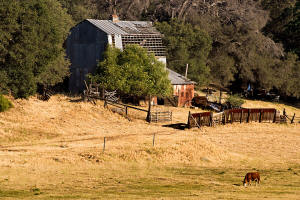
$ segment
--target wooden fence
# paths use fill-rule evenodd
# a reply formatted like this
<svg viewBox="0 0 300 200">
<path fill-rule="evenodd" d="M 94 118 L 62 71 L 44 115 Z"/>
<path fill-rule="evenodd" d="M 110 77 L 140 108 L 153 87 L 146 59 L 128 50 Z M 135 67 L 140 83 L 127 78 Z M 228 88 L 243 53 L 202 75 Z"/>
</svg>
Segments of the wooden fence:
<svg viewBox="0 0 300 200">
<path fill-rule="evenodd" d="M 270 108 L 272 109 L 267 109 L 269 108 L 265 109 L 233 109 L 224 111 L 224 117 L 223 122 L 224 124 L 228 123 L 241 122 L 239 123 L 245 122 L 249 123 L 250 122 L 276 122 L 276 109 Z"/>
<path fill-rule="evenodd" d="M 188 126 L 189 128 L 196 127 L 200 128 L 202 126 L 213 126 L 219 124 L 235 123 L 237 122 L 241 123 L 246 122 L 246 123 L 253 122 L 257 122 L 261 123 L 265 122 L 269 122 L 273 123 L 278 122 L 283 122 L 282 118 L 276 110 L 276 109 L 271 108 L 261 109 L 246 109 L 242 108 L 244 109 L 237 109 L 225 110 L 225 111 L 221 113 L 213 114 L 213 112 L 196 113 L 190 114 L 192 113 L 189 113 L 188 120 Z"/>
<path fill-rule="evenodd" d="M 196 113 L 192 114 L 189 112 L 188 122 L 188 126 L 189 128 L 196 127 L 201 128 L 199 127 L 206 126 L 212 126 L 212 120 L 213 114 L 212 112 Z"/>
<path fill-rule="evenodd" d="M 116 107 L 120 109 L 119 112 L 121 114 L 125 114 L 126 118 L 128 115 L 128 109 L 131 108 L 129 109 L 134 109 L 140 111 L 149 113 L 148 112 L 148 110 L 143 109 L 132 106 L 129 105 L 116 102 L 113 102 L 108 100 L 104 100 L 104 107 L 107 107 L 107 105 L 111 105 Z"/>
<path fill-rule="evenodd" d="M 172 112 L 168 111 L 164 111 L 166 112 L 151 112 L 150 117 L 150 122 L 156 122 L 154 123 L 163 122 L 172 121 Z"/>
<path fill-rule="evenodd" d="M 296 117 L 296 116 L 295 112 L 292 117 L 287 115 L 285 108 L 283 111 L 283 116 L 286 116 L 284 117 L 292 123 L 296 122 L 297 124 L 297 120 L 299 124 L 300 122 L 300 117 Z"/>
<path fill-rule="evenodd" d="M 125 115 L 125 117 L 128 117 L 128 110 L 131 109 L 137 110 L 139 111 L 146 112 L 148 117 L 149 114 L 149 121 L 147 122 L 154 122 L 158 123 L 159 122 L 163 122 L 172 121 L 172 112 L 168 111 L 164 112 L 159 112 L 161 111 L 154 112 L 147 110 L 139 108 L 129 105 L 121 103 L 110 101 L 105 99 L 104 106 L 104 107 L 108 107 L 106 106 L 111 105 L 117 108 L 118 109 L 114 111 L 120 114 Z"/>
</svg>

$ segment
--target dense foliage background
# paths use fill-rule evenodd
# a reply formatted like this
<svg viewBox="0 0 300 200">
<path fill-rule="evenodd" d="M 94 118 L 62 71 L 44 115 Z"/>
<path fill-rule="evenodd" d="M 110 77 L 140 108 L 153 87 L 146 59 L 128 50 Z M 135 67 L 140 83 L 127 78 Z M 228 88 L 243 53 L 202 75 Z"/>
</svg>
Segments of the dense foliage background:
<svg viewBox="0 0 300 200">
<path fill-rule="evenodd" d="M 26 98 L 35 93 L 38 85 L 41 85 L 45 87 L 50 86 L 62 81 L 64 77 L 69 74 L 68 63 L 65 57 L 65 51 L 63 44 L 68 34 L 72 24 L 71 18 L 56 0 L 28 0 L 24 1 L 16 0 L 0 0 L 0 79 L 1 81 L 0 92 L 10 91 L 15 97 L 22 98 Z"/>
<path fill-rule="evenodd" d="M 274 89 L 284 96 L 300 97 L 300 69 L 299 58 L 300 54 L 299 33 L 300 16 L 299 12 L 300 0 L 229 0 L 225 1 L 213 0 L 206 1 L 200 0 L 105 0 L 101 1 L 91 0 L 24 0 L 0 0 L 0 90 L 10 90 L 16 97 L 25 97 L 36 92 L 36 84 L 52 85 L 60 81 L 67 73 L 62 44 L 72 23 L 77 23 L 86 18 L 108 19 L 115 9 L 122 20 L 149 20 L 155 22 L 156 26 L 165 36 L 165 43 L 168 48 L 168 67 L 184 75 L 185 64 L 190 64 L 189 77 L 202 85 L 212 82 L 228 87 L 237 92 L 247 88 L 249 83 L 257 89 Z"/>
<path fill-rule="evenodd" d="M 201 85 L 212 82 L 229 87 L 234 91 L 238 92 L 246 89 L 249 83 L 257 89 L 275 89 L 284 96 L 286 95 L 300 97 L 299 73 L 300 69 L 299 58 L 299 1 L 293 0 L 232 0 L 222 1 L 212 0 L 208 1 L 198 0 L 173 0 L 169 1 L 155 0 L 151 1 L 147 0 L 112 0 L 100 1 L 86 0 L 80 1 L 60 0 L 77 22 L 85 18 L 91 18 L 108 19 L 114 8 L 122 20 L 150 20 L 156 22 L 156 26 L 165 36 L 165 43 L 168 48 L 168 67 L 184 74 L 185 64 L 190 63 L 189 77 Z"/>
</svg>

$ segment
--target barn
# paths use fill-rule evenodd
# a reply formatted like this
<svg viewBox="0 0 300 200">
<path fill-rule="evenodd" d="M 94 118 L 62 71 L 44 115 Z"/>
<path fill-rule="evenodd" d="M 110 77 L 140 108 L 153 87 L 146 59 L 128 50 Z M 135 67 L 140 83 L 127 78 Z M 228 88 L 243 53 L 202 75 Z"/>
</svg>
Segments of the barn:
<svg viewBox="0 0 300 200">
<path fill-rule="evenodd" d="M 166 49 L 162 41 L 162 34 L 156 30 L 152 23 L 147 21 L 120 21 L 117 15 L 112 15 L 111 20 L 105 20 L 87 19 L 81 22 L 71 29 L 71 32 L 66 41 L 66 50 L 67 56 L 71 63 L 70 70 L 71 74 L 69 82 L 69 88 L 72 93 L 81 93 L 85 88 L 84 80 L 86 79 L 86 75 L 94 72 L 99 61 L 103 59 L 102 55 L 108 45 L 118 48 L 122 50 L 129 44 L 137 44 L 145 48 L 150 52 L 154 54 L 158 60 L 162 62 L 166 65 Z M 181 96 L 184 92 L 184 98 L 193 98 L 193 92 L 189 92 L 183 91 L 186 89 L 190 91 L 193 87 L 184 80 L 179 81 L 179 76 L 176 72 L 169 70 L 171 81 L 174 86 L 174 95 L 178 95 L 178 105 L 183 105 L 183 99 L 181 103 Z"/>
</svg>

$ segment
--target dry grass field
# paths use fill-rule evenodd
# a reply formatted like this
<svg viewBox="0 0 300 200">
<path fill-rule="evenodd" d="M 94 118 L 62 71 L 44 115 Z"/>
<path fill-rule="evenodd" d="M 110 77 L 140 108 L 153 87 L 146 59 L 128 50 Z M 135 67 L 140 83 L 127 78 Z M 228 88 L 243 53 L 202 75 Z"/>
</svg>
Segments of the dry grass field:
<svg viewBox="0 0 300 200">
<path fill-rule="evenodd" d="M 103 108 L 103 102 L 98 101 L 96 107 L 90 103 L 81 102 L 76 99 L 59 95 L 51 98 L 47 103 L 34 98 L 27 100 L 13 100 L 14 108 L 4 113 L 0 113 L 0 199 L 291 199 L 300 199 L 300 124 L 274 124 L 264 123 L 236 124 L 199 129 L 181 130 L 165 127 L 160 124 L 148 124 L 143 120 L 147 114 L 129 110 L 130 120 Z M 300 109 L 280 104 L 256 101 L 247 101 L 244 107 L 274 107 L 280 110 L 286 109 L 289 115 L 294 113 L 300 117 Z M 249 171 L 257 171 L 261 173 L 262 181 L 259 186 L 242 187 L 243 176 Z M 157 107 L 153 109 L 172 110 L 174 115 L 173 123 L 186 123 L 189 109 Z M 103 153 L 103 140 L 106 136 L 106 147 Z M 151 145 L 155 133 L 155 146 Z M 191 110 L 196 113 L 201 110 Z"/>
</svg>

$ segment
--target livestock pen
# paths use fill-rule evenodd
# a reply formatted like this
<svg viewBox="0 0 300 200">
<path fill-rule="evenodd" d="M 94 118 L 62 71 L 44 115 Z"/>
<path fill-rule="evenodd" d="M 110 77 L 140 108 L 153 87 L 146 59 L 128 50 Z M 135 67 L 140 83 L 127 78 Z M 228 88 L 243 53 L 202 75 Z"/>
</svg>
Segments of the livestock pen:
<svg viewBox="0 0 300 200">
<path fill-rule="evenodd" d="M 200 128 L 202 126 L 213 126 L 218 124 L 237 123 L 235 122 L 241 123 L 245 122 L 243 123 L 257 122 L 261 123 L 265 122 L 272 123 L 286 122 L 286 118 L 284 115 L 280 115 L 280 112 L 278 111 L 274 108 L 253 108 L 249 109 L 244 108 L 240 109 L 234 109 L 226 110 L 223 112 L 215 114 L 213 112 L 193 113 L 189 112 L 188 121 L 188 127 L 191 128 L 196 127 Z"/>
</svg>

